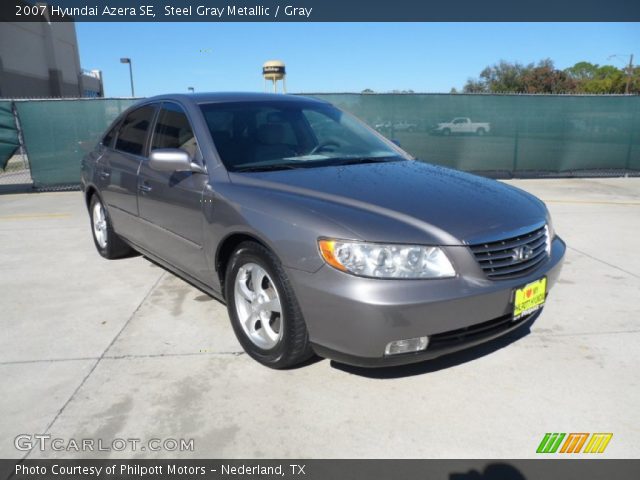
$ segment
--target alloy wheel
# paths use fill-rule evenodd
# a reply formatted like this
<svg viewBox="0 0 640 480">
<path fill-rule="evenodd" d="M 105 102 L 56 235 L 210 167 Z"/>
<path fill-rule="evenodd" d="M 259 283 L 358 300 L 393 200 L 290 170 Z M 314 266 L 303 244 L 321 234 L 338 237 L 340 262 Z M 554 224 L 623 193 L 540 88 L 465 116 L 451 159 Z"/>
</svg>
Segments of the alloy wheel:
<svg viewBox="0 0 640 480">
<path fill-rule="evenodd" d="M 102 249 L 106 248 L 107 244 L 107 223 L 105 214 L 103 206 L 100 202 L 96 202 L 93 208 L 93 230 L 96 241 Z"/>
<path fill-rule="evenodd" d="M 244 332 L 254 345 L 266 351 L 273 348 L 281 341 L 283 334 L 282 309 L 279 294 L 271 278 L 264 268 L 255 263 L 246 263 L 238 269 L 234 284 L 234 299 L 237 314 Z"/>
</svg>

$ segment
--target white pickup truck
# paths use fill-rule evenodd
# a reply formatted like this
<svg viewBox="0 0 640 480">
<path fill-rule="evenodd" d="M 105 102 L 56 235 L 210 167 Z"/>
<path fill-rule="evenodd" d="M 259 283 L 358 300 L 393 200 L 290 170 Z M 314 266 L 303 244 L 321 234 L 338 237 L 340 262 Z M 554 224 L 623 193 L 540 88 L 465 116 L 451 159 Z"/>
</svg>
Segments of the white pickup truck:
<svg viewBox="0 0 640 480">
<path fill-rule="evenodd" d="M 450 121 L 451 122 L 440 123 L 433 129 L 433 133 L 447 136 L 453 134 L 474 134 L 481 136 L 490 132 L 490 123 L 484 122 L 472 122 L 470 118 L 466 117 L 457 117 Z"/>
</svg>

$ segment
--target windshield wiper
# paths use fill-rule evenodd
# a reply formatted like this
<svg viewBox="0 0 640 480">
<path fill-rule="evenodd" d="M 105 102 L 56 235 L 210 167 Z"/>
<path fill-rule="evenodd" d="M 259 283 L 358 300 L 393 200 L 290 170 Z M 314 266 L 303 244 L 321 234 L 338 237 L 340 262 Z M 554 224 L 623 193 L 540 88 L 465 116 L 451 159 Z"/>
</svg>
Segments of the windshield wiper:
<svg viewBox="0 0 640 480">
<path fill-rule="evenodd" d="M 353 158 L 348 158 L 342 159 L 333 164 L 338 166 L 349 165 L 361 164 L 370 163 L 385 163 L 402 160 L 400 157 L 357 157 Z"/>
<path fill-rule="evenodd" d="M 296 169 L 302 167 L 291 164 L 273 164 L 269 165 L 257 165 L 241 167 L 234 169 L 234 172 L 259 172 L 281 170 Z"/>
<path fill-rule="evenodd" d="M 338 166 L 371 163 L 385 163 L 404 160 L 400 157 L 391 156 L 393 157 L 364 157 L 338 158 L 329 160 L 315 161 L 301 161 L 293 163 L 272 164 L 262 165 L 249 165 L 238 167 L 233 171 L 238 173 L 249 172 L 260 172 L 309 168 L 328 166 Z"/>
</svg>

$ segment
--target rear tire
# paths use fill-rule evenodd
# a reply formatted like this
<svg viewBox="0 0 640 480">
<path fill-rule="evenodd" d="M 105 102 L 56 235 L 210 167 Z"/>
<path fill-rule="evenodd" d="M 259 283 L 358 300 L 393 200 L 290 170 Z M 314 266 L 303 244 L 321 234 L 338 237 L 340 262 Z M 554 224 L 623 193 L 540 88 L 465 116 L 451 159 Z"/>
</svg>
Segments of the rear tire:
<svg viewBox="0 0 640 480">
<path fill-rule="evenodd" d="M 238 340 L 248 355 L 265 366 L 276 369 L 288 368 L 299 364 L 314 356 L 309 342 L 307 328 L 296 298 L 287 276 L 280 262 L 272 252 L 256 242 L 248 241 L 240 244 L 232 256 L 226 269 L 225 278 L 225 297 L 232 326 Z"/>
<path fill-rule="evenodd" d="M 94 194 L 91 198 L 89 209 L 92 235 L 96 248 L 101 256 L 108 259 L 115 259 L 134 254 L 135 252 L 128 244 L 117 235 L 113 229 L 112 223 L 107 211 L 98 195 Z"/>
<path fill-rule="evenodd" d="M 478 128 L 476 132 L 477 136 L 484 136 L 486 133 L 485 129 L 483 128 Z"/>
</svg>

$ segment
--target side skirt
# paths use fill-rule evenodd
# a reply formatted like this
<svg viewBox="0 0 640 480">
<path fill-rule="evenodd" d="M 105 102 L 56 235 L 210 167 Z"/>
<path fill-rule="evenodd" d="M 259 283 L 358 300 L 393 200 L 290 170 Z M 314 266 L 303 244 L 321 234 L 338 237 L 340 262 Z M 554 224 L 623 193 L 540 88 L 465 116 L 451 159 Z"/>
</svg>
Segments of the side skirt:
<svg viewBox="0 0 640 480">
<path fill-rule="evenodd" d="M 221 292 L 216 291 L 206 284 L 157 256 L 125 237 L 121 237 L 133 248 L 155 263 L 170 271 L 191 285 L 214 298 L 226 306 L 226 302 Z"/>
</svg>

